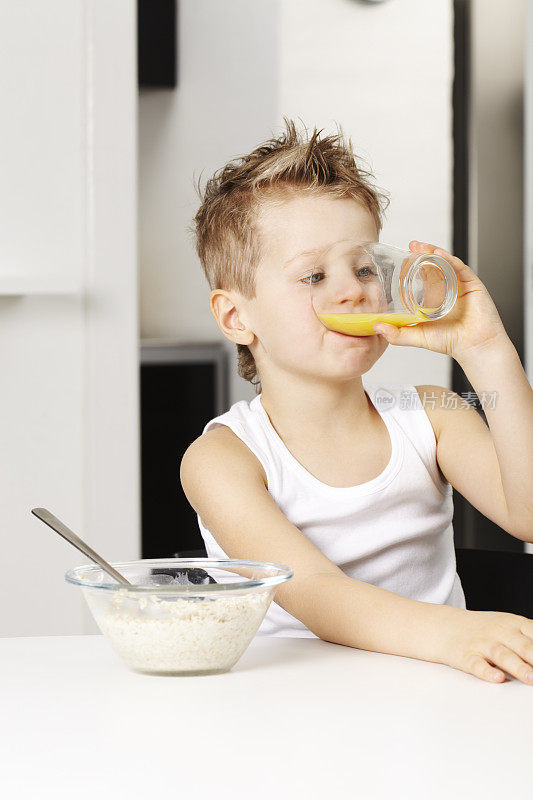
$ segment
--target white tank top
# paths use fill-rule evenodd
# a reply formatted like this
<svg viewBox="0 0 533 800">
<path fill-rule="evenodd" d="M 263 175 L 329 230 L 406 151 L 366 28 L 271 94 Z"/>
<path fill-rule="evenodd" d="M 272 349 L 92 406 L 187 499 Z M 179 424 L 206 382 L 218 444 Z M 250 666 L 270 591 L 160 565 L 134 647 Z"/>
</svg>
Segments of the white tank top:
<svg viewBox="0 0 533 800">
<path fill-rule="evenodd" d="M 433 429 L 414 386 L 410 385 L 380 387 L 364 385 L 366 393 L 386 424 L 391 439 L 392 451 L 389 463 L 378 476 L 367 482 L 350 487 L 333 487 L 318 480 L 293 456 L 273 427 L 258 395 L 251 401 L 237 401 L 227 412 L 212 419 L 206 425 L 203 432 L 225 424 L 244 442 L 260 461 L 266 473 L 268 491 L 285 516 L 348 576 L 416 600 L 466 608 L 465 598 L 456 567 L 452 522 L 453 512 L 452 485 L 440 478 L 436 458 L 436 443 Z M 256 635 L 316 637 L 306 626 L 273 601 Z M 198 520 L 208 557 L 228 558 L 198 514 Z"/>
</svg>

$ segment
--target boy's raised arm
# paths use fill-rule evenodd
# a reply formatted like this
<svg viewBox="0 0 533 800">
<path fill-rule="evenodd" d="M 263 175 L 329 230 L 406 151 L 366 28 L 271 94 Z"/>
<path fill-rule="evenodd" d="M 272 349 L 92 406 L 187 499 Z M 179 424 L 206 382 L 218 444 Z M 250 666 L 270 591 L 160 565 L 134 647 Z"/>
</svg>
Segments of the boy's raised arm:
<svg viewBox="0 0 533 800">
<path fill-rule="evenodd" d="M 502 337 L 502 340 L 472 355 L 466 354 L 461 359 L 457 359 L 480 398 L 486 393 L 495 392 L 495 402 L 486 404 L 484 409 L 491 435 L 510 526 L 507 530 L 513 535 L 526 542 L 533 542 L 533 392 L 523 368 L 516 350 L 508 337 Z"/>
<path fill-rule="evenodd" d="M 479 413 L 462 397 L 455 392 L 441 386 L 427 385 L 416 386 L 422 404 L 432 424 L 437 442 L 436 452 L 438 465 L 448 482 L 483 514 L 508 533 L 524 541 L 533 541 L 533 434 L 528 429 L 532 424 L 528 419 L 533 413 L 527 410 L 527 404 L 532 405 L 533 394 L 519 360 L 513 347 L 507 358 L 493 361 L 482 378 L 483 363 L 476 364 L 476 378 L 470 369 L 467 374 L 481 400 L 484 396 L 481 386 L 494 386 L 494 400 L 484 406 L 489 428 Z M 514 371 L 524 383 L 525 397 L 521 387 L 516 387 L 511 375 Z"/>
</svg>

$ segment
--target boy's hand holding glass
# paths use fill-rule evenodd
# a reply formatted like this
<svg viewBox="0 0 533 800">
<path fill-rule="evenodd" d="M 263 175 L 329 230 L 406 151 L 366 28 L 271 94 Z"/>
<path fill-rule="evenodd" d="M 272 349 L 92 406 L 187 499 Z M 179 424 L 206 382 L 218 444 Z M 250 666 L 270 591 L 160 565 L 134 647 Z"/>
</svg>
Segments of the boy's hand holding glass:
<svg viewBox="0 0 533 800">
<path fill-rule="evenodd" d="M 461 260 L 443 249 L 427 243 L 412 241 L 409 246 L 414 253 L 429 253 L 443 257 L 452 265 L 458 279 L 458 293 L 456 302 L 448 314 L 430 325 L 420 325 L 399 330 L 389 325 L 379 325 L 375 328 L 390 343 L 424 348 L 449 355 L 459 362 L 509 340 L 503 324 L 496 307 L 485 286 L 472 269 Z"/>
</svg>

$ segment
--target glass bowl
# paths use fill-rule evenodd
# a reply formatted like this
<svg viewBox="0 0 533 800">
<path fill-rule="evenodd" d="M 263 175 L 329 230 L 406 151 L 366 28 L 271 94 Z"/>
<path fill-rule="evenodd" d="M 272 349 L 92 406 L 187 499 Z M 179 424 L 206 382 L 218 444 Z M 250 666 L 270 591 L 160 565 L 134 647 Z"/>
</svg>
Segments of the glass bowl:
<svg viewBox="0 0 533 800">
<path fill-rule="evenodd" d="M 278 585 L 292 577 L 294 571 L 288 566 L 267 562 L 227 559 L 192 558 L 170 558 L 166 559 L 147 559 L 111 564 L 131 583 L 131 587 L 116 582 L 96 564 L 75 567 L 64 574 L 67 581 L 80 587 L 97 624 L 113 648 L 129 668 L 137 672 L 155 675 L 202 675 L 223 673 L 230 670 L 245 651 L 259 627 L 275 594 Z"/>
</svg>

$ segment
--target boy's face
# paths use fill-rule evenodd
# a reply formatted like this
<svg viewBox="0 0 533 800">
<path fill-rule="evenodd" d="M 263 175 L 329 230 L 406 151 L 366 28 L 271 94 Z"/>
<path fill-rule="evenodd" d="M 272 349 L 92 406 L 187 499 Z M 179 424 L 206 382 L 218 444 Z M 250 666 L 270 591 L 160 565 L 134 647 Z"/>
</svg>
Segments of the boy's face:
<svg viewBox="0 0 533 800">
<path fill-rule="evenodd" d="M 288 372 L 324 379 L 348 379 L 363 374 L 370 369 L 387 347 L 387 341 L 380 335 L 357 337 L 348 336 L 328 330 L 316 315 L 311 302 L 309 276 L 320 252 L 335 242 L 347 239 L 363 242 L 378 241 L 378 234 L 374 220 L 369 211 L 353 199 L 338 199 L 325 194 L 316 196 L 296 196 L 277 206 L 263 208 L 257 222 L 263 245 L 263 256 L 255 275 L 256 295 L 252 300 L 246 300 L 242 317 L 255 336 L 250 348 L 263 379 L 270 364 Z M 353 301 L 356 306 L 359 299 L 354 296 Z"/>
</svg>

